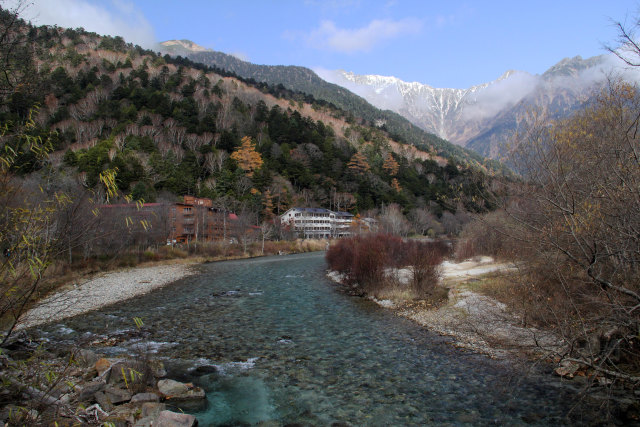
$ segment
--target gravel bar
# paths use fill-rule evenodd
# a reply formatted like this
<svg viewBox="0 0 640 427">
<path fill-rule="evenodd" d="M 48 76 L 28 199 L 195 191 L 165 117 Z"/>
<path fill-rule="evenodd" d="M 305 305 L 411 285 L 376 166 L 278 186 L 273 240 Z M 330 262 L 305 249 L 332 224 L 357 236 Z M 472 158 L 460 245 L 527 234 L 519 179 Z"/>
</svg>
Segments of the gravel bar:
<svg viewBox="0 0 640 427">
<path fill-rule="evenodd" d="M 76 285 L 71 289 L 59 292 L 41 301 L 33 308 L 24 314 L 20 319 L 17 329 L 23 329 L 71 317 L 91 311 L 144 294 L 195 273 L 193 266 L 182 264 L 173 264 L 148 267 L 141 267 L 106 273 L 81 284 Z"/>
</svg>

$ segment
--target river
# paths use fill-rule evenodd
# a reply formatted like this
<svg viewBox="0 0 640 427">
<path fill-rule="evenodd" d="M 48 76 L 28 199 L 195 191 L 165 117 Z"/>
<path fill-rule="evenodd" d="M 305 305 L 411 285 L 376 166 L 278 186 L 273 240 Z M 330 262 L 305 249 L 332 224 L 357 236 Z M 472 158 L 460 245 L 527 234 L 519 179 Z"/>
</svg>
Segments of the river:
<svg viewBox="0 0 640 427">
<path fill-rule="evenodd" d="M 42 333 L 53 342 L 110 343 L 99 350 L 112 356 L 141 349 L 163 360 L 171 376 L 193 381 L 205 388 L 208 398 L 207 408 L 196 414 L 202 425 L 282 425 L 290 423 L 305 425 L 372 425 L 379 426 L 414 425 L 488 425 L 561 424 L 572 400 L 570 392 L 555 378 L 538 374 L 524 376 L 507 361 L 497 361 L 453 347 L 443 338 L 364 299 L 344 295 L 326 278 L 323 252 L 204 264 L 201 273 L 139 298 L 48 326 Z M 143 332 L 138 334 L 132 317 L 141 317 L 144 323 Z"/>
</svg>

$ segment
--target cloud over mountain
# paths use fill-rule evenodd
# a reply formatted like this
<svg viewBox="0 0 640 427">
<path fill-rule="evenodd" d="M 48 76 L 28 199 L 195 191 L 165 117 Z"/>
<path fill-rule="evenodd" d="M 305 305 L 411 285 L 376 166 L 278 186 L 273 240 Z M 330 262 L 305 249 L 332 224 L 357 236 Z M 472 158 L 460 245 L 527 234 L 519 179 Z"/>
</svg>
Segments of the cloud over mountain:
<svg viewBox="0 0 640 427">
<path fill-rule="evenodd" d="M 88 31 L 94 32 L 102 35 L 121 36 L 127 41 L 149 48 L 153 47 L 156 42 L 155 34 L 152 26 L 133 2 L 122 0 L 116 0 L 102 4 L 97 4 L 84 0 L 57 0 L 53 1 L 38 1 L 28 5 L 22 14 L 23 18 L 39 25 L 57 25 L 61 27 L 76 28 L 81 27 Z M 10 8 L 18 4 L 18 1 L 7 1 L 6 7 Z"/>
</svg>

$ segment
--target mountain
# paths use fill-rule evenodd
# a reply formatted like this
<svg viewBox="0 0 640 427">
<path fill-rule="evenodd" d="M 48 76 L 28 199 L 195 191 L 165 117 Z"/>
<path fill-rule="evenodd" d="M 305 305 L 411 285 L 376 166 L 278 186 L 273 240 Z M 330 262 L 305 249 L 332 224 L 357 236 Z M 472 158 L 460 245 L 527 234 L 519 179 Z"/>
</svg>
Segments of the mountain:
<svg viewBox="0 0 640 427">
<path fill-rule="evenodd" d="M 520 71 L 508 71 L 494 81 L 474 86 L 467 89 L 439 88 L 416 82 L 405 82 L 394 77 L 371 75 L 359 75 L 341 70 L 320 72 L 320 76 L 326 80 L 344 87 L 361 96 L 379 108 L 395 111 L 426 131 L 431 132 L 454 143 L 471 149 L 484 156 L 496 158 L 504 154 L 504 146 L 523 120 L 525 115 L 532 110 L 544 111 L 554 118 L 564 117 L 585 101 L 599 81 L 604 80 L 603 68 L 607 67 L 605 55 L 586 59 L 577 56 L 562 60 L 540 76 Z"/>
<path fill-rule="evenodd" d="M 421 128 L 396 112 L 388 109 L 382 110 L 369 103 L 365 98 L 357 95 L 341 86 L 322 79 L 317 73 L 310 69 L 298 66 L 268 65 L 259 65 L 251 63 L 221 52 L 212 51 L 200 52 L 185 53 L 190 60 L 229 71 L 243 78 L 276 86 L 281 85 L 288 89 L 310 95 L 316 99 L 328 102 L 350 113 L 355 117 L 359 117 L 388 131 L 393 138 L 401 142 L 410 144 L 421 150 L 435 153 L 445 158 L 452 158 L 457 161 L 495 170 L 502 170 L 502 166 L 495 162 L 488 161 L 474 152 L 452 144 L 430 131 L 426 132 Z"/>
<path fill-rule="evenodd" d="M 195 43 L 189 40 L 181 39 L 183 40 L 170 40 L 160 43 L 159 42 L 158 50 L 165 53 L 176 56 L 186 56 L 192 53 L 199 52 L 206 52 L 211 50 Z"/>
<path fill-rule="evenodd" d="M 459 89 L 437 88 L 416 82 L 405 82 L 395 77 L 372 75 L 357 75 L 353 73 L 340 70 L 336 72 L 322 71 L 320 76 L 327 80 L 335 83 L 348 89 L 370 101 L 376 107 L 394 111 L 402 115 L 418 126 L 443 138 L 460 145 L 460 141 L 465 139 L 465 132 L 461 133 L 459 123 L 463 121 L 467 121 L 463 114 L 465 106 L 477 103 L 475 95 L 491 85 L 509 78 L 515 72 L 509 71 L 494 82 L 482 84 L 466 89 Z"/>
<path fill-rule="evenodd" d="M 29 133 L 47 140 L 52 152 L 42 161 L 28 150 L 16 160 L 16 171 L 32 180 L 36 189 L 41 178 L 57 185 L 67 185 L 79 194 L 89 188 L 99 194 L 106 176 L 124 194 L 149 202 L 185 195 L 211 198 L 253 218 L 268 218 L 294 206 L 319 206 L 340 210 L 364 211 L 397 202 L 406 212 L 419 206 L 440 217 L 445 210 L 456 211 L 462 202 L 467 210 L 477 210 L 485 176 L 477 164 L 416 149 L 397 139 L 381 125 L 308 94 L 239 77 L 227 71 L 197 63 L 183 57 L 159 56 L 156 52 L 126 43 L 121 37 L 102 36 L 77 29 L 20 24 L 10 36 L 23 36 L 24 56 L 0 56 L 9 66 L 3 68 L 13 76 L 21 77 L 21 84 L 0 93 L 0 125 L 9 130 L 12 123 L 29 123 Z M 169 46 L 194 49 L 193 45 L 183 41 Z M 26 71 L 18 76 L 13 71 L 20 65 Z M 372 111 L 379 111 L 354 95 Z M 417 135 L 429 136 L 418 128 Z"/>
</svg>

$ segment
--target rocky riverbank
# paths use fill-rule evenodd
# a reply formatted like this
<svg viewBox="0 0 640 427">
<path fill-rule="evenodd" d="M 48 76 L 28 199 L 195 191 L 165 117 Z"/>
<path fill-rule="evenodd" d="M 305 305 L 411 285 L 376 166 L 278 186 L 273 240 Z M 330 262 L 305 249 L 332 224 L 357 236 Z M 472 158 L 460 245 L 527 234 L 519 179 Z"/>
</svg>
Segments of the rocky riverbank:
<svg viewBox="0 0 640 427">
<path fill-rule="evenodd" d="M 40 301 L 33 308 L 22 315 L 18 324 L 18 329 L 23 329 L 71 317 L 94 310 L 144 294 L 195 273 L 195 266 L 187 264 L 168 264 L 146 267 L 138 267 L 125 270 L 104 273 L 95 277 L 88 279 L 82 283 L 70 284 L 58 290 L 55 294 Z"/>
<path fill-rule="evenodd" d="M 482 257 L 458 263 L 446 261 L 441 264 L 441 281 L 438 286 L 442 286 L 448 289 L 448 299 L 446 303 L 438 306 L 432 306 L 423 301 L 414 301 L 402 298 L 378 299 L 370 298 L 382 307 L 393 310 L 399 315 L 410 319 L 439 334 L 453 337 L 455 345 L 495 357 L 503 357 L 515 350 L 519 352 L 536 352 L 541 348 L 552 349 L 557 340 L 552 336 L 534 328 L 520 326 L 521 320 L 510 313 L 505 305 L 491 298 L 473 291 L 468 285 L 479 277 L 488 274 L 508 271 L 514 267 L 508 264 L 496 263 L 491 257 Z M 411 272 L 407 269 L 392 272 L 400 284 L 408 284 Z M 340 283 L 340 275 L 330 271 L 329 278 Z"/>
<path fill-rule="evenodd" d="M 0 422 L 4 425 L 102 425 L 147 427 L 154 426 L 194 426 L 198 424 L 195 417 L 183 412 L 183 408 L 192 408 L 196 410 L 206 405 L 205 392 L 199 387 L 165 378 L 166 372 L 162 363 L 141 356 L 118 358 L 107 358 L 89 349 L 75 349 L 71 352 L 57 355 L 44 352 L 30 340 L 17 338 L 0 357 L 0 378 L 3 383 L 12 385 L 0 392 L 0 401 L 14 402 L 0 408 Z"/>
</svg>

